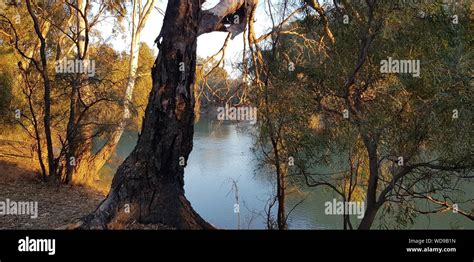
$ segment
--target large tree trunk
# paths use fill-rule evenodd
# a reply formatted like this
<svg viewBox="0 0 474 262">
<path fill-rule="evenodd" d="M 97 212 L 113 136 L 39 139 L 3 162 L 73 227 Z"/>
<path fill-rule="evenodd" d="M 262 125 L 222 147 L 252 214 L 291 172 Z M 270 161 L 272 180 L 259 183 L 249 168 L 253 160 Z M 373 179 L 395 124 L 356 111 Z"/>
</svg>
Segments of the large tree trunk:
<svg viewBox="0 0 474 262">
<path fill-rule="evenodd" d="M 107 198 L 98 208 L 95 212 L 84 219 L 82 228 L 117 228 L 134 222 L 145 223 L 160 223 L 180 229 L 209 229 L 214 228 L 203 220 L 193 209 L 184 195 L 184 166 L 179 165 L 181 156 L 187 160 L 193 145 L 194 102 L 193 85 L 195 77 L 196 53 L 200 8 L 200 1 L 169 0 L 161 35 L 160 52 L 152 70 L 153 86 L 146 111 L 141 133 L 136 147 L 130 155 L 119 168 L 113 180 L 111 190 Z"/>
<path fill-rule="evenodd" d="M 119 228 L 135 222 L 162 224 L 180 229 L 214 229 L 211 225 L 204 221 L 193 209 L 184 194 L 184 166 L 180 164 L 184 158 L 186 162 L 193 147 L 194 119 L 194 90 L 196 59 L 197 37 L 201 34 L 217 31 L 226 31 L 224 24 L 224 17 L 232 14 L 241 9 L 249 9 L 254 10 L 258 0 L 238 1 L 221 0 L 214 8 L 201 12 L 201 5 L 205 1 L 169 0 L 165 16 L 162 30 L 156 41 L 160 51 L 152 70 L 153 86 L 151 90 L 140 137 L 134 150 L 119 168 L 113 180 L 110 192 L 107 198 L 94 212 L 82 220 L 79 227 L 84 229 L 93 228 Z M 237 29 L 231 26 L 226 30 L 236 35 L 243 30 L 242 25 Z M 244 21 L 252 21 L 251 17 L 245 17 Z"/>
</svg>

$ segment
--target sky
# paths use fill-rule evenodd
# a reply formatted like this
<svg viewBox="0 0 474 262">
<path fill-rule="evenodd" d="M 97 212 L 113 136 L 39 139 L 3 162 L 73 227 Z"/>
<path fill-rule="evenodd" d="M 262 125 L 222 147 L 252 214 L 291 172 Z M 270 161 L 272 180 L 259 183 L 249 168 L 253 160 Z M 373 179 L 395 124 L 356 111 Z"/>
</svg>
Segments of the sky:
<svg viewBox="0 0 474 262">
<path fill-rule="evenodd" d="M 228 33 L 222 32 L 215 32 L 203 35 L 198 38 L 198 44 L 197 53 L 199 57 L 206 58 L 215 54 L 220 50 Z M 142 33 L 140 42 L 144 42 L 154 49 L 156 55 L 158 51 L 154 43 L 154 41 L 159 34 L 162 26 L 163 16 L 155 9 L 150 16 Z M 241 61 L 243 46 L 243 34 L 241 34 L 229 42 L 226 50 L 225 63 L 225 69 L 234 77 L 238 76 L 238 72 L 232 68 L 232 64 Z M 255 28 L 256 34 L 260 35 L 268 31 L 271 26 L 271 22 L 265 10 L 264 1 L 261 1 L 257 9 Z M 114 39 L 109 40 L 116 50 L 129 52 L 130 38 L 131 33 L 126 29 L 123 36 L 119 36 Z M 112 17 L 105 19 L 97 25 L 97 29 L 104 35 L 111 35 L 114 20 Z M 218 0 L 208 0 L 203 7 L 205 9 L 211 8 L 219 2 Z M 156 6 L 163 11 L 166 10 L 167 1 L 158 0 Z M 128 16 L 123 23 L 127 29 L 131 17 Z"/>
</svg>

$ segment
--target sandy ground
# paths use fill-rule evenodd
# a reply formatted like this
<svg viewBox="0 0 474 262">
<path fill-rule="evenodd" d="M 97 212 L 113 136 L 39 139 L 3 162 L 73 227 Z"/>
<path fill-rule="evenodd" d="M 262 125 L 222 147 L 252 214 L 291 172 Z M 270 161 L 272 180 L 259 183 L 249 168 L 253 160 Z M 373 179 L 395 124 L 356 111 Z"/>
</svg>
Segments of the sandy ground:
<svg viewBox="0 0 474 262">
<path fill-rule="evenodd" d="M 56 186 L 44 183 L 38 180 L 35 176 L 34 171 L 20 166 L 16 164 L 0 160 L 0 201 L 6 201 L 7 198 L 13 201 L 38 201 L 38 218 L 32 218 L 27 215 L 0 215 L 0 229 L 57 229 L 69 224 L 75 223 L 80 218 L 95 210 L 99 203 L 104 199 L 105 195 L 84 187 Z"/>
</svg>

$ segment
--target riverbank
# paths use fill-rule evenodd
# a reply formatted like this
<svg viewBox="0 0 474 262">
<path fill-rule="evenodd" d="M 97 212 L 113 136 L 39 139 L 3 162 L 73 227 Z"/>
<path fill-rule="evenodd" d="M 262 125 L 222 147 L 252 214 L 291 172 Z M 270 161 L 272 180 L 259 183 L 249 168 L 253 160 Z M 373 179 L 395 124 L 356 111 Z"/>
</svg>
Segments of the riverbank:
<svg viewBox="0 0 474 262">
<path fill-rule="evenodd" d="M 0 160 L 0 203 L 15 203 L 19 208 L 21 203 L 37 203 L 37 209 L 33 217 L 31 213 L 20 215 L 0 215 L 0 230 L 14 229 L 27 230 L 66 229 L 75 224 L 84 216 L 89 214 L 94 211 L 106 195 L 103 191 L 83 186 L 74 186 L 64 185 L 58 186 L 42 182 L 34 169 L 28 166 L 30 162 L 18 163 Z M 123 228 L 114 228 L 117 229 L 140 230 L 173 230 L 173 228 L 161 224 L 145 225 L 136 223 Z M 11 207 L 6 208 L 11 211 Z"/>
<path fill-rule="evenodd" d="M 38 204 L 38 214 L 37 218 L 32 218 L 28 215 L 6 215 L 0 216 L 0 229 L 57 229 L 69 224 L 77 222 L 77 220 L 93 211 L 104 198 L 104 194 L 85 187 L 57 186 L 41 182 L 37 177 L 36 171 L 26 165 L 0 160 L 0 201 L 4 201 L 8 200 L 21 202 L 28 201 L 36 201 Z"/>
</svg>

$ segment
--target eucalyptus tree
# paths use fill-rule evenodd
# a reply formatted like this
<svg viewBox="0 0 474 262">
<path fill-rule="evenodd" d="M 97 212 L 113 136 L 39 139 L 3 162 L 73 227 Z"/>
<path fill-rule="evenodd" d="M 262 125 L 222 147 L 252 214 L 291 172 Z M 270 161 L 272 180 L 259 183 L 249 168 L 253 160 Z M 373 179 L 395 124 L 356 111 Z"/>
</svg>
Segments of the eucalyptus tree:
<svg viewBox="0 0 474 262">
<path fill-rule="evenodd" d="M 282 148 L 284 155 L 295 157 L 295 166 L 289 170 L 290 176 L 301 177 L 306 184 L 312 187 L 327 187 L 336 192 L 345 201 L 365 201 L 365 212 L 358 229 L 371 229 L 378 214 L 394 214 L 401 226 L 408 226 L 416 214 L 452 211 L 472 220 L 472 197 L 462 194 L 467 183 L 472 183 L 473 156 L 470 147 L 474 135 L 472 129 L 472 112 L 469 108 L 473 98 L 469 91 L 470 81 L 469 59 L 472 55 L 469 45 L 473 38 L 469 32 L 469 7 L 461 6 L 454 10 L 441 3 L 416 3 L 401 5 L 375 1 L 366 1 L 356 5 L 344 0 L 327 13 L 334 42 L 323 39 L 324 29 L 313 26 L 320 21 L 308 17 L 292 25 L 295 30 L 293 35 L 284 36 L 276 56 L 282 62 L 274 70 L 274 82 L 280 82 L 280 88 L 269 89 L 269 96 L 275 96 L 290 85 L 293 92 L 281 109 L 273 109 L 275 119 L 288 119 L 287 124 L 283 125 Z M 420 209 L 419 200 L 430 203 L 431 210 Z M 284 117 L 288 111 L 300 111 L 296 117 Z M 322 172 L 320 165 L 332 168 L 335 172 Z M 343 227 L 352 228 L 350 221 L 346 220 Z M 288 64 L 293 64 L 294 70 L 288 70 Z M 275 103 L 271 106 L 278 108 L 281 103 Z M 386 70 L 389 63 L 392 70 Z M 343 160 L 335 161 L 334 156 Z"/>
<path fill-rule="evenodd" d="M 254 19 L 248 16 L 255 7 L 256 1 L 236 1 L 222 0 L 214 7 L 208 10 L 201 10 L 203 1 L 168 0 L 163 26 L 156 42 L 160 51 L 152 69 L 153 86 L 150 95 L 140 135 L 136 147 L 119 168 L 115 176 L 107 199 L 99 206 L 95 212 L 84 218 L 80 224 L 81 228 L 106 228 L 123 226 L 133 222 L 146 223 L 159 223 L 181 229 L 209 229 L 214 228 L 202 219 L 193 209 L 184 195 L 184 169 L 193 145 L 194 121 L 194 91 L 197 39 L 199 35 L 216 31 L 228 31 L 237 36 L 245 27 L 248 20 Z M 245 16 L 236 23 L 228 23 L 226 17 L 240 11 Z"/>
</svg>

